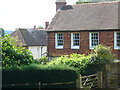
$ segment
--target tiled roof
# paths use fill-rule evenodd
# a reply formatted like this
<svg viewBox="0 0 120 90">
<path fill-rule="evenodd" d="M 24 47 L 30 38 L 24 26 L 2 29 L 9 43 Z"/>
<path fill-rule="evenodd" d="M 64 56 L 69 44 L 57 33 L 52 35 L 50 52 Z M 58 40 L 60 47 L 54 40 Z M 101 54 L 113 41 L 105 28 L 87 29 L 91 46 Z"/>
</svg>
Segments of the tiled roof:
<svg viewBox="0 0 120 90">
<path fill-rule="evenodd" d="M 47 34 L 45 30 L 41 30 L 27 29 L 17 29 L 16 31 L 12 33 L 12 36 L 17 36 L 19 40 L 21 40 L 22 45 L 25 46 L 46 46 L 47 44 Z"/>
<path fill-rule="evenodd" d="M 61 10 L 58 11 L 50 24 L 47 30 L 48 31 L 70 31 L 87 30 L 103 30 L 114 29 L 118 29 L 120 28 L 119 17 L 117 16 L 120 16 L 120 2 L 118 1 L 108 1 L 110 2 L 105 2 L 93 3 L 85 4 L 69 5 L 62 7 Z"/>
</svg>

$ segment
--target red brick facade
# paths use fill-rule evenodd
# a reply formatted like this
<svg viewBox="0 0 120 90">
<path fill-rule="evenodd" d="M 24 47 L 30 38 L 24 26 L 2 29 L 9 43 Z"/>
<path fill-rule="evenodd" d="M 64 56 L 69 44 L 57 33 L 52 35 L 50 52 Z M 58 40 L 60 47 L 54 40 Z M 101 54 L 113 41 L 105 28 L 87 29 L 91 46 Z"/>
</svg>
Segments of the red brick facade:
<svg viewBox="0 0 120 90">
<path fill-rule="evenodd" d="M 48 32 L 48 56 L 58 56 L 65 55 L 73 53 L 86 54 L 87 54 L 92 50 L 90 49 L 89 48 L 89 31 L 85 31 L 85 32 L 82 31 L 78 33 L 80 33 L 80 49 L 71 49 L 71 33 L 73 32 L 63 32 L 64 34 L 64 42 L 63 49 L 56 49 L 55 46 L 55 33 L 58 33 L 56 32 Z M 116 57 L 120 58 L 120 49 L 116 50 L 114 48 L 114 32 L 117 32 L 115 31 L 96 31 L 99 32 L 99 43 L 107 46 L 111 46 L 112 47 L 112 51 L 116 56 Z M 119 29 L 118 31 L 120 32 Z"/>
</svg>

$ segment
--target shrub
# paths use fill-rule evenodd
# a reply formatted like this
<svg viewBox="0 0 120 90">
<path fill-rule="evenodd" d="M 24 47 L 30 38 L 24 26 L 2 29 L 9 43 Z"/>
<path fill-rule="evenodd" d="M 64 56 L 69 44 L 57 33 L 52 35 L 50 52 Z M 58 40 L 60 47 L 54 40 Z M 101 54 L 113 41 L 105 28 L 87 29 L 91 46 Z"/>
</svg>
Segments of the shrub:
<svg viewBox="0 0 120 90">
<path fill-rule="evenodd" d="M 78 77 L 77 78 L 78 73 L 75 69 L 67 66 L 59 66 L 43 65 L 25 65 L 27 66 L 14 67 L 3 69 L 3 78 L 2 76 L 3 80 L 2 78 L 3 82 L 2 81 L 3 85 L 10 84 L 21 84 L 25 83 L 32 84 L 38 84 L 38 82 L 45 83 L 49 83 L 47 84 L 52 83 L 66 82 L 76 82 L 76 80 Z M 74 84 L 76 83 L 72 84 L 72 86 L 70 85 L 71 86 L 67 85 L 63 85 L 66 86 L 66 88 L 69 88 L 70 86 L 75 88 L 76 86 L 76 84 Z M 54 85 L 52 86 L 49 86 L 49 87 L 51 87 L 53 88 Z M 48 86 L 45 86 L 44 85 L 44 89 L 46 87 L 48 87 Z M 64 88 L 62 85 L 61 88 Z"/>
<path fill-rule="evenodd" d="M 65 65 L 76 68 L 80 73 L 82 73 L 84 69 L 89 62 L 91 58 L 91 55 L 86 56 L 84 55 L 73 53 L 75 54 L 66 55 L 59 57 L 56 59 L 50 62 L 49 65 Z"/>
<path fill-rule="evenodd" d="M 97 73 L 97 71 L 101 71 L 105 68 L 106 64 L 110 63 L 112 60 L 113 62 L 114 56 L 111 51 L 111 47 L 103 46 L 104 45 L 99 45 L 95 47 L 95 48 L 91 53 L 91 59 L 89 63 L 87 64 L 85 69 L 83 73 L 83 75 L 87 75 L 95 73 Z"/>
<path fill-rule="evenodd" d="M 44 65 L 48 63 L 49 62 L 48 57 L 44 56 L 45 57 L 42 57 L 38 59 L 34 60 L 35 65 L 36 64 L 40 64 Z"/>
<path fill-rule="evenodd" d="M 30 51 L 21 46 L 17 46 L 16 41 L 17 40 L 13 38 L 8 35 L 7 35 L 3 37 L 2 40 L 2 67 L 6 68 L 7 67 L 18 66 L 23 65 L 27 65 L 33 63 L 33 56 L 32 56 Z"/>
<path fill-rule="evenodd" d="M 90 54 L 85 56 L 85 55 L 78 54 L 74 54 L 66 55 L 59 57 L 54 60 L 48 63 L 51 65 L 65 65 L 76 68 L 80 73 L 80 74 L 85 75 L 87 75 L 97 73 L 97 71 L 102 71 L 105 67 L 106 64 L 112 61 L 114 56 L 113 55 L 111 52 L 111 48 L 109 47 L 104 46 L 100 45 L 98 45 Z"/>
</svg>

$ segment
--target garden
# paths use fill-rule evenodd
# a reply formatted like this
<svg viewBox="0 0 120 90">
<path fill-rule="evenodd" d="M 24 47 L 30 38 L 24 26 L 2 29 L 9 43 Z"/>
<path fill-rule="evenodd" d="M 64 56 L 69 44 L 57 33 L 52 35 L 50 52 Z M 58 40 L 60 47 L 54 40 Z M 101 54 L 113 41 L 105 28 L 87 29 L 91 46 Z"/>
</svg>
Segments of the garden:
<svg viewBox="0 0 120 90">
<path fill-rule="evenodd" d="M 69 55 L 65 55 L 60 57 L 53 58 L 53 60 L 49 60 L 48 57 L 43 57 L 39 59 L 34 59 L 30 51 L 26 50 L 25 48 L 21 46 L 17 46 L 16 41 L 15 43 L 16 40 L 7 35 L 2 37 L 2 44 L 1 42 L 2 48 L 2 66 L 1 70 L 2 74 L 2 79 L 3 88 L 37 88 L 39 87 L 38 83 L 43 84 L 42 87 L 43 88 L 76 88 L 76 80 L 78 79 L 78 75 L 81 74 L 82 76 L 94 74 L 98 72 L 98 71 L 102 71 L 105 67 L 106 64 L 111 62 L 114 58 L 114 56 L 111 52 L 111 49 L 112 48 L 101 45 L 96 46 L 96 48 L 91 51 L 88 55 L 74 53 Z M 61 83 L 65 83 L 66 84 L 61 84 Z M 50 84 L 53 83 L 55 84 Z"/>
</svg>

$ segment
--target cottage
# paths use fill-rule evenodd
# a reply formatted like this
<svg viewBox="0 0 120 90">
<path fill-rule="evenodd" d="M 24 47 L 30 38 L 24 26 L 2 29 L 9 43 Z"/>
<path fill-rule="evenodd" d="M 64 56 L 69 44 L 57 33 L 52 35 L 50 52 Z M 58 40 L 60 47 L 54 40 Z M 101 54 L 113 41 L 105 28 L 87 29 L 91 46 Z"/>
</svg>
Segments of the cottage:
<svg viewBox="0 0 120 90">
<path fill-rule="evenodd" d="M 57 11 L 57 12 L 55 16 L 47 29 L 48 37 L 48 56 L 51 57 L 64 55 L 74 53 L 84 54 L 88 54 L 91 50 L 95 48 L 96 45 L 101 44 L 112 47 L 112 52 L 117 56 L 115 57 L 120 59 L 120 21 L 119 23 L 120 15 L 120 2 L 118 1 L 109 1 L 107 2 L 90 3 L 86 4 L 70 5 L 63 5 L 61 9 Z"/>
<path fill-rule="evenodd" d="M 34 57 L 35 58 L 39 58 L 43 56 L 46 56 L 47 54 L 47 34 L 45 30 L 41 30 L 31 29 L 19 29 L 21 28 L 18 29 L 10 35 L 13 37 L 16 37 L 19 41 L 18 40 L 18 45 L 22 45 L 22 46 L 27 48 L 25 49 L 29 49 L 32 53 Z"/>
</svg>

